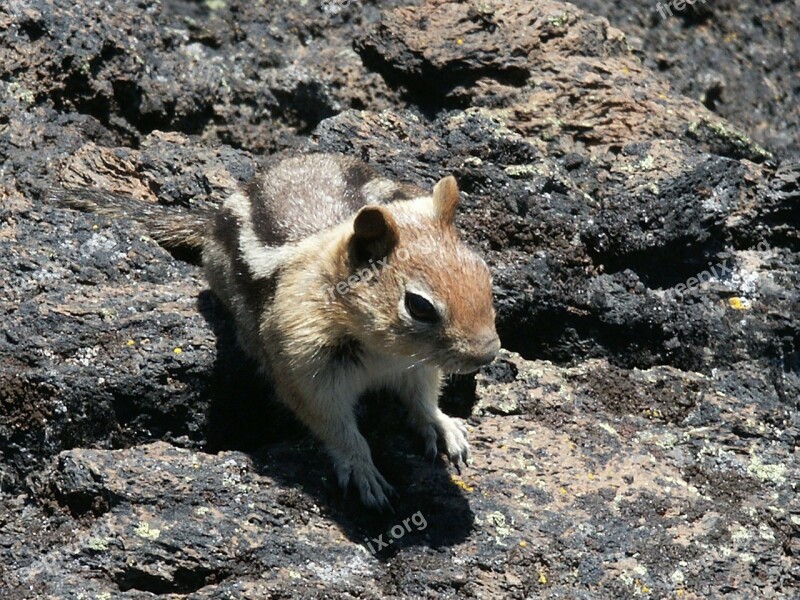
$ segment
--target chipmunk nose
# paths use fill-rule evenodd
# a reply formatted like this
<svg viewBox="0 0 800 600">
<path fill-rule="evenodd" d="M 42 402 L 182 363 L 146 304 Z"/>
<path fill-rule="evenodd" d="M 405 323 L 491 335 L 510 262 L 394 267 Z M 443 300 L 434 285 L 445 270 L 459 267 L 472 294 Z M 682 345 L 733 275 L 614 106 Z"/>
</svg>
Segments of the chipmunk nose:
<svg viewBox="0 0 800 600">
<path fill-rule="evenodd" d="M 473 336 L 470 340 L 467 348 L 458 353 L 453 370 L 447 372 L 468 373 L 473 372 L 477 370 L 481 367 L 492 362 L 497 355 L 501 347 L 500 340 L 495 331 L 492 331 L 485 335 L 477 336 Z"/>
<path fill-rule="evenodd" d="M 479 365 L 484 365 L 492 362 L 499 352 L 501 345 L 500 340 L 497 334 L 493 332 L 491 335 L 485 336 L 479 346 L 479 350 L 476 354 L 475 359 Z"/>
</svg>

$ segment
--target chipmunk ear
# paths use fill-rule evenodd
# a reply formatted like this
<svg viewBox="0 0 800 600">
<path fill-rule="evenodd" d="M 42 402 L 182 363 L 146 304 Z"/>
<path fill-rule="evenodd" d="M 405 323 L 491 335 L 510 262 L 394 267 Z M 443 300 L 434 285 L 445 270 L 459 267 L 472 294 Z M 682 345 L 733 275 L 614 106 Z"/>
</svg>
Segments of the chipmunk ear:
<svg viewBox="0 0 800 600">
<path fill-rule="evenodd" d="M 388 254 L 397 241 L 397 226 L 391 214 L 386 208 L 378 206 L 365 206 L 356 215 L 353 226 L 354 234 L 351 241 L 358 260 L 364 260 L 382 258 Z"/>
<path fill-rule="evenodd" d="M 452 224 L 455 218 L 456 210 L 460 201 L 458 186 L 453 176 L 447 176 L 439 181 L 435 186 L 433 190 L 433 197 L 435 210 L 438 218 L 447 225 Z"/>
</svg>

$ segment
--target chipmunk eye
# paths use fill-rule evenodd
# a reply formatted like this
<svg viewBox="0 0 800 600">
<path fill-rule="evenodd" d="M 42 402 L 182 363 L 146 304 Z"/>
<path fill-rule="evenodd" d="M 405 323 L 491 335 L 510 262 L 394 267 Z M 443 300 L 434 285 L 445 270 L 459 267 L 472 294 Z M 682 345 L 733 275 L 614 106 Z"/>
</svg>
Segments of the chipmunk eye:
<svg viewBox="0 0 800 600">
<path fill-rule="evenodd" d="M 427 323 L 432 323 L 439 320 L 439 315 L 433 304 L 423 296 L 410 292 L 406 292 L 405 297 L 405 306 L 410 315 L 416 320 Z"/>
</svg>

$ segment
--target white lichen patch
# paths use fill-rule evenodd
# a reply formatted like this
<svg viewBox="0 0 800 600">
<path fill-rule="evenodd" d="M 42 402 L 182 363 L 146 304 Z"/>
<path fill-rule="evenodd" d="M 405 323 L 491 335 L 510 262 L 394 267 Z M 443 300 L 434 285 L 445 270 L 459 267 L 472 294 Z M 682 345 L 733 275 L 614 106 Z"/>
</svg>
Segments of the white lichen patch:
<svg viewBox="0 0 800 600">
<path fill-rule="evenodd" d="M 639 171 L 649 171 L 653 169 L 655 165 L 655 160 L 653 156 L 647 155 L 639 164 Z"/>
<path fill-rule="evenodd" d="M 134 530 L 135 534 L 140 537 L 152 541 L 154 541 L 159 538 L 161 531 L 156 528 L 152 528 L 148 523 L 144 522 L 140 522 Z"/>
<path fill-rule="evenodd" d="M 93 537 L 89 537 L 87 546 L 91 549 L 97 551 L 104 551 L 108 549 L 108 540 L 105 538 Z"/>
<path fill-rule="evenodd" d="M 496 511 L 487 515 L 486 520 L 486 524 L 494 527 L 496 533 L 495 540 L 498 545 L 503 546 L 507 545 L 503 540 L 513 534 L 513 528 L 507 522 L 506 516 L 500 512 Z"/>
<path fill-rule="evenodd" d="M 753 506 L 744 506 L 739 510 L 745 515 L 751 518 L 751 519 L 755 519 L 757 516 L 757 509 Z"/>
<path fill-rule="evenodd" d="M 752 531 L 738 523 L 734 522 L 730 527 L 731 535 L 731 540 L 735 546 L 743 546 L 752 539 Z"/>
<path fill-rule="evenodd" d="M 670 431 L 663 430 L 661 431 L 640 431 L 633 440 L 637 443 L 653 445 L 665 450 L 669 450 L 681 444 L 688 442 L 692 438 L 691 432 L 686 431 L 678 433 Z"/>
<path fill-rule="evenodd" d="M 478 157 L 467 157 L 462 164 L 464 166 L 481 167 L 483 164 L 483 160 Z"/>
<path fill-rule="evenodd" d="M 99 354 L 100 348 L 96 346 L 94 347 L 83 347 L 78 349 L 75 353 L 74 357 L 69 362 L 76 362 L 82 366 L 87 367 L 94 363 Z"/>
<path fill-rule="evenodd" d="M 748 552 L 743 552 L 738 555 L 739 560 L 745 563 L 752 564 L 756 562 L 756 557 L 752 554 Z"/>
<path fill-rule="evenodd" d="M 758 534 L 760 538 L 766 541 L 775 542 L 775 535 L 773 530 L 765 523 L 761 523 L 758 528 Z"/>
<path fill-rule="evenodd" d="M 751 447 L 750 454 L 751 458 L 747 468 L 748 473 L 762 480 L 774 483 L 778 485 L 783 485 L 786 481 L 786 475 L 787 467 L 783 464 L 765 464 L 760 457 L 755 454 L 755 449 Z"/>
<path fill-rule="evenodd" d="M 117 242 L 114 238 L 102 233 L 97 232 L 92 234 L 88 240 L 81 245 L 81 250 L 85 255 L 90 256 L 98 252 L 108 252 L 117 246 Z M 119 252 L 115 258 L 118 259 L 124 257 L 124 253 Z"/>
<path fill-rule="evenodd" d="M 504 172 L 513 178 L 527 178 L 537 174 L 538 171 L 534 165 L 510 165 L 504 168 Z"/>
</svg>

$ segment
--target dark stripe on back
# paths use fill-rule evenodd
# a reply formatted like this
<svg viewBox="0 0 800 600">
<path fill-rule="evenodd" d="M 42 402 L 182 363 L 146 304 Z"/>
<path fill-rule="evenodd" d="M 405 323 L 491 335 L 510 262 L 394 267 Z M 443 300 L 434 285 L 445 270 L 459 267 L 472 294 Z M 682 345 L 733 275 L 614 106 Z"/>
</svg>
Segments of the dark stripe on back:
<svg viewBox="0 0 800 600">
<path fill-rule="evenodd" d="M 240 227 L 237 217 L 233 214 L 231 210 L 223 207 L 217 213 L 214 224 L 213 231 L 213 236 L 223 247 L 228 255 L 233 255 L 238 253 L 238 243 Z"/>
<path fill-rule="evenodd" d="M 240 224 L 238 219 L 232 211 L 224 207 L 219 210 L 215 221 L 214 237 L 223 247 L 226 253 L 230 258 L 230 266 L 235 276 L 235 284 L 237 293 L 243 298 L 248 309 L 255 314 L 260 313 L 265 305 L 273 301 L 281 274 L 279 268 L 268 277 L 262 278 L 254 278 L 239 247 Z"/>
</svg>

